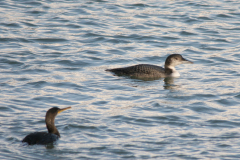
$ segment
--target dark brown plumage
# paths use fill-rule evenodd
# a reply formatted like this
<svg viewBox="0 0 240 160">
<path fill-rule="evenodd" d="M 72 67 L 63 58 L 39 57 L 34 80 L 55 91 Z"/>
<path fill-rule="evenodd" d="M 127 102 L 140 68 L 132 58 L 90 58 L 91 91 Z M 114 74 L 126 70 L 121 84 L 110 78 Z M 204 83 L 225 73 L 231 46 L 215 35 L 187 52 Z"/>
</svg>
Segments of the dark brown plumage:
<svg viewBox="0 0 240 160">
<path fill-rule="evenodd" d="M 165 68 L 159 66 L 146 64 L 141 64 L 128 67 L 120 68 L 108 69 L 105 71 L 109 71 L 114 73 L 118 75 L 124 75 L 129 76 L 135 78 L 156 78 L 175 77 L 180 76 L 180 74 L 176 71 L 175 66 L 180 64 L 187 63 L 194 63 L 185 59 L 179 54 L 173 54 L 169 56 L 168 56 L 165 62 Z"/>
</svg>

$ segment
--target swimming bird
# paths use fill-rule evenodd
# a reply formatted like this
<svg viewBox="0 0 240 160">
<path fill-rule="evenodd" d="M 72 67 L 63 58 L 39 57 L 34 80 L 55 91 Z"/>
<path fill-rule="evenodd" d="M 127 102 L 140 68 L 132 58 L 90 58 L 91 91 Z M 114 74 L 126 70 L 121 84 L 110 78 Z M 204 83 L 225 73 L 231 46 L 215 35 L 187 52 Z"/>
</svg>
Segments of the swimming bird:
<svg viewBox="0 0 240 160">
<path fill-rule="evenodd" d="M 60 134 L 56 127 L 55 126 L 55 117 L 60 113 L 66 110 L 72 108 L 70 107 L 69 107 L 61 109 L 57 107 L 52 107 L 54 108 L 49 109 L 46 114 L 45 119 L 46 126 L 48 130 L 48 132 L 35 132 L 28 135 L 22 140 L 22 142 L 26 142 L 28 145 L 41 144 L 45 145 L 46 144 L 54 142 L 60 138 Z"/>
<path fill-rule="evenodd" d="M 120 68 L 108 69 L 105 71 L 109 71 L 114 73 L 118 75 L 124 75 L 129 76 L 135 78 L 157 78 L 174 77 L 178 77 L 180 76 L 179 72 L 175 69 L 175 66 L 186 63 L 194 64 L 190 61 L 185 59 L 179 54 L 173 54 L 168 56 L 165 62 L 165 68 L 163 68 L 159 66 L 147 64 L 140 64 L 128 67 Z"/>
</svg>

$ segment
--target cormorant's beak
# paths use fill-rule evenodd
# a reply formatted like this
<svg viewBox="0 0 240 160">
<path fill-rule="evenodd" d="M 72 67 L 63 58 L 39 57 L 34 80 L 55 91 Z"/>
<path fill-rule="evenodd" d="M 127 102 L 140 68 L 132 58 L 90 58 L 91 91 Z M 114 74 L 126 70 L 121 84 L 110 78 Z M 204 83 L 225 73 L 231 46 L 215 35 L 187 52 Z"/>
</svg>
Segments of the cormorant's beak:
<svg viewBox="0 0 240 160">
<path fill-rule="evenodd" d="M 72 107 L 68 107 L 66 108 L 60 109 L 58 110 L 58 114 L 66 110 L 71 108 Z"/>
<path fill-rule="evenodd" d="M 182 62 L 185 63 L 192 64 L 194 63 L 186 59 L 182 58 Z"/>
</svg>

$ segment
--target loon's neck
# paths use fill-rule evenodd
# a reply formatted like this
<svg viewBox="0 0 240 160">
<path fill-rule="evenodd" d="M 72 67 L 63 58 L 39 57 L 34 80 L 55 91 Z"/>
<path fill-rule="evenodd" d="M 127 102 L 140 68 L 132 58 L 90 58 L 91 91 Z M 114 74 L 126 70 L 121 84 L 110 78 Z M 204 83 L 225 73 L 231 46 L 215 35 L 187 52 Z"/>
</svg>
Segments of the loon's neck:
<svg viewBox="0 0 240 160">
<path fill-rule="evenodd" d="M 165 72 L 167 76 L 172 77 L 179 77 L 180 75 L 178 71 L 176 70 L 174 66 L 165 66 Z"/>
</svg>

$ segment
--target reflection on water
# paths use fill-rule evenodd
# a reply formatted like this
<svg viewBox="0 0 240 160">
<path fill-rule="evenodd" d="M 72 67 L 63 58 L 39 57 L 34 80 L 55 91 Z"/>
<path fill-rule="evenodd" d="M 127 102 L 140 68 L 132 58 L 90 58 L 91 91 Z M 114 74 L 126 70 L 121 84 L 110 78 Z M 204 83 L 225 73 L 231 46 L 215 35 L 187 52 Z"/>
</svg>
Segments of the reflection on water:
<svg viewBox="0 0 240 160">
<path fill-rule="evenodd" d="M 168 78 L 164 78 L 164 83 L 165 81 L 164 88 L 165 89 L 169 89 L 167 90 L 171 89 L 169 90 L 173 89 L 176 89 L 180 87 L 179 85 L 175 85 L 174 83 L 174 79 L 177 79 L 172 77 L 166 77 Z"/>
<path fill-rule="evenodd" d="M 51 144 L 45 145 L 46 149 L 53 149 L 55 144 L 53 143 L 49 143 Z"/>
</svg>

